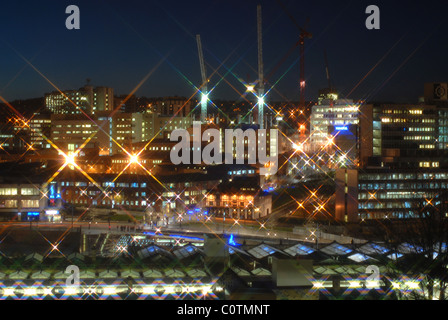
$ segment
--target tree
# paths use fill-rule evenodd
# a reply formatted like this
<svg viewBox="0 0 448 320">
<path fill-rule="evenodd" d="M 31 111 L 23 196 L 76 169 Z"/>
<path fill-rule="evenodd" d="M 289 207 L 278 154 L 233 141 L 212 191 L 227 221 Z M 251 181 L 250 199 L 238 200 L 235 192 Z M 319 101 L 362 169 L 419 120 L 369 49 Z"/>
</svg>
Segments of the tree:
<svg viewBox="0 0 448 320">
<path fill-rule="evenodd" d="M 447 251 L 448 235 L 448 192 L 441 189 L 433 199 L 426 199 L 422 201 L 416 201 L 412 215 L 406 219 L 387 224 L 388 238 L 388 246 L 396 252 L 399 248 L 408 252 L 400 259 L 397 259 L 393 267 L 402 274 L 420 276 L 418 281 L 419 285 L 419 290 L 412 290 L 411 298 L 416 299 L 436 299 L 443 300 L 446 298 L 445 293 L 448 283 L 448 255 Z"/>
</svg>

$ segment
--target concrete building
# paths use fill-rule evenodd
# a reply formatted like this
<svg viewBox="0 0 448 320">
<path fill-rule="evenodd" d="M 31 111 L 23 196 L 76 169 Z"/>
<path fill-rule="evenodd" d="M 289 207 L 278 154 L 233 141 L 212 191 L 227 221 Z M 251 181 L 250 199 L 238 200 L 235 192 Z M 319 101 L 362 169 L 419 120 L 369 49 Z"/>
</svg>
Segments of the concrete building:
<svg viewBox="0 0 448 320">
<path fill-rule="evenodd" d="M 372 155 L 371 141 L 372 132 L 373 110 L 371 105 L 360 103 L 356 103 L 352 100 L 327 100 L 321 100 L 321 104 L 313 106 L 310 121 L 310 152 L 319 156 L 328 158 L 333 161 L 327 162 L 327 166 L 336 168 L 341 165 L 340 159 L 335 153 L 346 154 L 346 161 L 341 164 L 347 166 L 356 166 L 360 163 L 365 162 L 368 157 Z M 350 139 L 352 143 L 348 144 L 347 136 L 350 132 L 355 139 Z"/>
<path fill-rule="evenodd" d="M 364 158 L 358 172 L 353 174 L 346 172 L 346 178 L 339 175 L 343 170 L 339 170 L 336 174 L 337 191 L 336 196 L 336 216 L 341 221 L 343 216 L 342 212 L 346 212 L 348 221 L 355 222 L 361 219 L 400 219 L 413 217 L 421 204 L 436 198 L 447 186 L 448 170 L 448 132 L 447 128 L 448 120 L 448 109 L 442 105 L 412 104 L 386 104 L 373 106 L 373 120 L 370 129 L 372 134 L 365 136 L 365 145 L 371 147 L 372 156 Z M 358 203 L 357 210 L 352 209 L 355 198 Z M 353 188 L 353 183 L 346 182 L 357 180 L 357 189 Z"/>
<path fill-rule="evenodd" d="M 45 100 L 46 108 L 51 112 L 55 114 L 80 114 L 85 113 L 90 114 L 94 114 L 101 111 L 112 111 L 114 108 L 114 91 L 112 88 L 104 87 L 97 87 L 95 88 L 89 85 L 87 85 L 77 90 L 67 90 L 62 92 L 56 91 L 45 94 Z"/>
<path fill-rule="evenodd" d="M 328 142 L 331 138 L 329 135 L 329 127 L 331 126 L 336 127 L 350 125 L 359 125 L 359 111 L 360 105 L 353 102 L 353 100 L 337 100 L 330 104 L 322 104 L 313 106 L 310 120 L 311 124 L 310 133 L 310 138 L 311 150 L 314 152 L 318 152 L 327 146 L 328 146 Z M 322 103 L 326 103 L 325 99 Z"/>
<path fill-rule="evenodd" d="M 30 134 L 30 141 L 33 148 L 46 149 L 52 147 L 48 140 L 51 136 L 51 115 L 42 115 L 38 114 L 33 117 L 29 120 Z"/>
<path fill-rule="evenodd" d="M 143 115 L 140 113 L 115 113 L 112 118 L 112 136 L 115 141 L 112 145 L 112 153 L 114 154 L 122 152 L 122 145 L 127 144 L 129 145 L 135 143 L 141 142 L 143 137 Z"/>
<path fill-rule="evenodd" d="M 51 116 L 51 140 L 59 149 L 66 153 L 69 152 L 74 152 L 83 145 L 85 149 L 96 148 L 102 148 L 104 154 L 109 154 L 109 149 L 111 144 L 110 121 L 106 116 L 106 118 L 92 120 L 80 115 L 75 115 L 55 114 Z"/>
<path fill-rule="evenodd" d="M 169 139 L 171 132 L 178 129 L 187 129 L 191 127 L 193 120 L 191 116 L 166 116 L 153 112 L 148 112 L 143 114 L 142 119 L 143 123 L 142 134 L 142 141 L 150 141 L 154 139 Z"/>
<path fill-rule="evenodd" d="M 186 117 L 190 116 L 192 103 L 189 99 L 181 97 L 166 97 L 155 102 L 152 108 L 153 112 L 157 113 L 163 116 L 173 116 Z"/>
</svg>

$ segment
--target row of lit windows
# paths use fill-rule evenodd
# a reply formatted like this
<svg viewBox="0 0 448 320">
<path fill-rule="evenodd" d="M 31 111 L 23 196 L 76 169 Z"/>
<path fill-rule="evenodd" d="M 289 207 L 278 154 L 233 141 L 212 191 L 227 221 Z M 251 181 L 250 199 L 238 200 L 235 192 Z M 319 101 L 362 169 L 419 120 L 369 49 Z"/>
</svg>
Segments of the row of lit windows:
<svg viewBox="0 0 448 320">
<path fill-rule="evenodd" d="M 367 180 L 418 180 L 441 179 L 448 179 L 448 173 L 386 173 L 380 174 L 360 174 L 359 179 L 360 181 Z"/>
<path fill-rule="evenodd" d="M 418 119 L 398 118 L 390 119 L 392 118 L 383 118 L 380 120 L 384 123 L 435 123 L 435 119 L 426 119 L 428 118 Z"/>
<path fill-rule="evenodd" d="M 72 127 L 79 128 L 83 127 L 81 128 L 89 128 L 93 126 L 90 124 L 82 124 L 84 125 L 79 124 L 75 125 L 69 124 L 59 124 L 54 126 L 57 128 L 66 127 L 70 128 Z"/>
<path fill-rule="evenodd" d="M 313 113 L 329 113 L 327 114 L 336 113 L 355 113 L 359 111 L 359 107 L 355 106 L 346 106 L 342 107 L 327 107 L 323 108 L 319 107 L 317 108 L 313 108 Z"/>
<path fill-rule="evenodd" d="M 364 190 L 372 190 L 372 194 L 368 197 L 373 199 L 377 197 L 375 192 L 381 190 L 425 190 L 434 189 L 445 188 L 448 184 L 444 182 L 440 183 L 435 182 L 419 183 L 408 183 L 410 182 L 404 183 L 403 183 L 371 184 L 360 183 L 359 188 L 360 192 Z M 393 193 L 388 192 L 392 195 Z"/>
<path fill-rule="evenodd" d="M 139 201 L 135 200 L 137 201 L 128 201 L 114 202 L 115 204 L 119 205 L 121 204 L 122 205 L 141 206 L 145 206 L 147 205 L 147 201 L 145 200 Z M 88 200 L 81 200 L 77 199 L 73 201 L 73 203 L 78 204 L 88 204 Z M 108 200 L 102 200 L 101 203 L 103 205 L 111 205 L 112 203 L 112 201 Z M 93 204 L 95 205 L 99 204 L 94 199 Z"/>
<path fill-rule="evenodd" d="M 430 140 L 434 138 L 431 136 L 406 136 L 405 135 L 404 140 Z"/>
<path fill-rule="evenodd" d="M 21 200 L 21 207 L 24 208 L 39 208 L 39 200 Z M 0 207 L 11 208 L 17 208 L 18 206 L 18 201 L 16 200 L 3 200 L 5 201 L 0 201 Z"/>
<path fill-rule="evenodd" d="M 39 195 L 40 193 L 39 189 L 35 188 L 21 188 L 20 190 L 20 194 L 23 195 Z M 0 188 L 0 194 L 1 196 L 6 195 L 18 195 L 18 188 Z"/>
<path fill-rule="evenodd" d="M 377 203 L 371 203 L 373 202 L 367 203 L 359 203 L 358 208 L 359 209 L 385 209 L 404 208 L 411 208 L 411 204 L 408 202 L 397 201 L 397 202 Z"/>
<path fill-rule="evenodd" d="M 133 183 L 125 183 L 107 182 L 103 182 L 102 185 L 104 187 L 116 187 L 114 186 L 120 187 L 124 187 L 128 188 L 129 187 L 134 188 L 138 188 L 140 185 L 141 188 L 145 188 L 147 187 L 147 183 L 145 182 L 140 184 L 135 182 Z M 60 186 L 68 186 L 87 187 L 87 186 L 91 187 L 96 186 L 91 182 L 66 182 L 62 181 Z"/>
<path fill-rule="evenodd" d="M 435 128 L 431 127 L 421 127 L 423 128 L 415 127 L 409 127 L 408 130 L 410 132 L 430 132 L 435 130 Z"/>
<path fill-rule="evenodd" d="M 419 165 L 421 168 L 438 168 L 440 165 L 440 163 L 438 162 L 420 162 Z"/>
<path fill-rule="evenodd" d="M 407 192 L 379 192 L 374 194 L 367 192 L 368 193 L 364 192 L 359 193 L 358 198 L 360 200 L 372 200 L 370 201 L 378 200 L 399 199 L 418 199 L 423 198 L 425 194 L 421 192 L 417 192 L 409 191 Z"/>
</svg>

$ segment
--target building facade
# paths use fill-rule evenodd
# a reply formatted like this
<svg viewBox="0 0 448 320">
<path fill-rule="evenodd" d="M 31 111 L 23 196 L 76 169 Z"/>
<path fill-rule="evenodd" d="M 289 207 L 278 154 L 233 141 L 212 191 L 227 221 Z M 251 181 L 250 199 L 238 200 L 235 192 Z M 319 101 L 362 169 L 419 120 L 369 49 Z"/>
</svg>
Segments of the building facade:
<svg viewBox="0 0 448 320">
<path fill-rule="evenodd" d="M 56 91 L 45 94 L 45 103 L 48 110 L 54 114 L 80 114 L 85 113 L 90 114 L 94 114 L 101 111 L 110 111 L 114 110 L 114 89 L 107 87 L 94 87 L 87 85 L 77 90 Z"/>
</svg>

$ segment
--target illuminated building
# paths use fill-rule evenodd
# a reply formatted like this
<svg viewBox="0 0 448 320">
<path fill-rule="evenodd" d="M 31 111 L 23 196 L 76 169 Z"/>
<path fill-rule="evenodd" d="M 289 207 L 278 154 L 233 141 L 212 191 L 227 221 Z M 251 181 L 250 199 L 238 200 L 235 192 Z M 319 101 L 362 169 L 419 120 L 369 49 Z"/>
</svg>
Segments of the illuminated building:
<svg viewBox="0 0 448 320">
<path fill-rule="evenodd" d="M 122 146 L 140 145 L 143 144 L 150 148 L 151 144 L 149 142 L 155 139 L 169 139 L 170 134 L 173 130 L 180 129 L 187 129 L 191 127 L 192 121 L 191 117 L 183 117 L 163 116 L 159 114 L 150 112 L 152 113 L 117 113 L 113 116 L 112 127 L 112 137 Z M 114 154 L 123 152 L 121 147 L 114 143 L 113 142 L 112 148 Z"/>
<path fill-rule="evenodd" d="M 71 152 L 75 151 L 83 145 L 85 149 L 96 148 L 107 148 L 104 152 L 105 154 L 109 154 L 109 147 L 111 143 L 110 126 L 110 121 L 107 117 L 101 120 L 92 121 L 92 120 L 80 115 L 73 115 L 55 114 L 51 116 L 51 141 L 60 149 L 64 152 Z"/>
<path fill-rule="evenodd" d="M 374 108 L 373 137 L 373 157 L 382 157 L 383 165 L 407 168 L 420 168 L 422 162 L 437 162 L 441 165 L 447 161 L 445 155 L 448 151 L 448 109 L 440 108 L 433 105 L 396 105 L 382 105 Z"/>
<path fill-rule="evenodd" d="M 335 101 L 337 101 L 339 96 L 335 89 L 334 90 L 330 88 L 327 88 L 319 90 L 318 103 L 320 105 L 332 104 Z"/>
<path fill-rule="evenodd" d="M 355 103 L 351 100 L 337 100 L 325 99 L 319 104 L 312 107 L 310 122 L 310 151 L 323 157 L 336 156 L 332 164 L 328 164 L 329 167 L 340 167 L 340 154 L 348 159 L 342 165 L 351 166 L 356 166 L 359 162 L 363 163 L 367 157 L 372 156 L 371 137 L 373 133 L 372 128 L 373 111 L 371 105 L 359 103 Z M 351 134 L 352 139 L 348 139 Z"/>
<path fill-rule="evenodd" d="M 60 190 L 56 182 L 46 183 L 49 175 L 32 165 L 26 165 L 18 166 L 8 163 L 0 165 L 1 178 L 0 179 L 0 219 L 26 221 L 56 221 L 60 219 L 60 213 L 61 201 Z"/>
<path fill-rule="evenodd" d="M 173 116 L 186 117 L 190 116 L 192 101 L 185 98 L 179 97 L 167 97 L 156 102 L 153 106 L 153 112 L 158 113 L 163 116 Z"/>
<path fill-rule="evenodd" d="M 360 171 L 358 185 L 359 219 L 383 219 L 387 218 L 392 219 L 411 218 L 415 216 L 416 210 L 420 210 L 418 206 L 435 200 L 441 190 L 448 188 L 448 169 L 432 169 L 418 172 L 412 169 L 407 169 L 370 168 Z"/>
<path fill-rule="evenodd" d="M 334 103 L 327 105 L 321 104 L 312 107 L 310 122 L 310 138 L 311 150 L 314 152 L 318 152 L 327 145 L 329 139 L 331 139 L 329 132 L 330 127 L 342 127 L 352 125 L 358 125 L 360 116 L 360 105 L 355 103 L 351 100 L 335 100 Z M 325 103 L 327 99 L 322 102 Z"/>
<path fill-rule="evenodd" d="M 253 220 L 270 215 L 272 212 L 272 196 L 266 193 L 261 190 L 258 181 L 259 177 L 240 177 L 226 183 L 221 184 L 217 189 L 210 192 L 207 196 L 205 205 L 208 215 L 216 217 L 249 220 Z"/>
<path fill-rule="evenodd" d="M 131 144 L 143 141 L 142 140 L 143 120 L 141 113 L 116 113 L 112 119 L 112 137 L 118 142 L 112 144 L 112 152 L 113 154 L 121 152 L 121 148 L 118 144 L 122 145 L 127 144 Z"/>
<path fill-rule="evenodd" d="M 30 133 L 30 137 L 31 145 L 36 148 L 50 148 L 51 146 L 49 142 L 45 139 L 49 139 L 51 135 L 51 117 L 48 115 L 34 115 L 29 121 Z"/>
<path fill-rule="evenodd" d="M 160 139 L 162 138 L 169 139 L 170 133 L 175 130 L 180 129 L 189 129 L 192 125 L 192 117 L 187 115 L 188 116 L 175 116 L 163 115 L 156 113 L 152 112 L 148 112 L 143 114 L 142 119 L 143 123 L 142 132 L 142 141 L 150 141 L 154 139 Z"/>
<path fill-rule="evenodd" d="M 94 114 L 101 111 L 112 111 L 114 108 L 114 91 L 112 88 L 104 87 L 97 87 L 95 88 L 89 85 L 87 85 L 77 90 L 67 90 L 62 92 L 56 91 L 45 95 L 45 100 L 46 108 L 51 112 L 55 114 L 81 114 L 84 112 L 88 114 Z"/>
<path fill-rule="evenodd" d="M 420 204 L 435 198 L 440 192 L 448 187 L 448 126 L 448 109 L 434 105 L 409 105 L 396 104 L 392 105 L 378 105 L 373 108 L 373 120 L 371 128 L 372 132 L 365 144 L 372 147 L 372 156 L 367 158 L 357 173 L 353 173 L 348 180 L 358 179 L 358 189 L 351 188 L 347 189 L 343 182 L 349 181 L 340 177 L 337 181 L 340 193 L 345 187 L 345 197 L 336 197 L 336 210 L 348 210 L 347 197 L 351 202 L 357 198 L 358 206 L 358 216 L 349 215 L 349 221 L 353 222 L 365 219 L 400 219 L 413 217 Z"/>
</svg>

